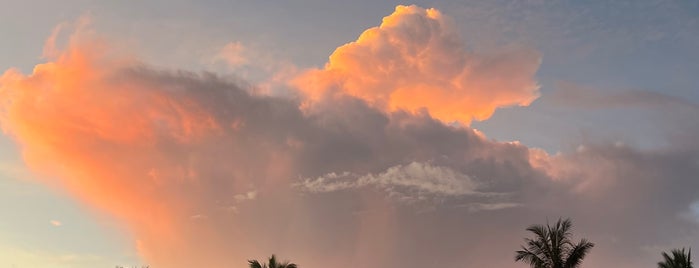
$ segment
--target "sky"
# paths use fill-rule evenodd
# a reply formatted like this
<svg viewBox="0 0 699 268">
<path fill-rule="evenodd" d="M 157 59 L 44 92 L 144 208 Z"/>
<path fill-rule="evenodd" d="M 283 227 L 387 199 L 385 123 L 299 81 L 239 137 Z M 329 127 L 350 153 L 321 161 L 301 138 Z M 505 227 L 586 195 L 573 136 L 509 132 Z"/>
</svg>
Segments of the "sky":
<svg viewBox="0 0 699 268">
<path fill-rule="evenodd" d="M 261 259 L 273 254 L 306 267 L 336 266 L 343 267 L 528 267 L 513 260 L 531 225 L 572 218 L 575 239 L 586 238 L 596 243 L 582 267 L 650 267 L 662 259 L 660 252 L 683 247 L 699 248 L 699 76 L 699 1 L 416 1 L 161 1 L 0 1 L 0 218 L 0 267 L 104 267 L 149 265 L 153 267 L 246 267 L 248 259 Z"/>
</svg>

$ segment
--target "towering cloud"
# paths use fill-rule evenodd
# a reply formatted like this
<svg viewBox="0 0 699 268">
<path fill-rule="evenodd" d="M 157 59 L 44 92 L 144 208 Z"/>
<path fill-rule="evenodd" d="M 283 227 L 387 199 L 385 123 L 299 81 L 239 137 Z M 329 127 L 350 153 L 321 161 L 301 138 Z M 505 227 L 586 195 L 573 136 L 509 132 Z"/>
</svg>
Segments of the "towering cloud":
<svg viewBox="0 0 699 268">
<path fill-rule="evenodd" d="M 329 263 L 341 267 L 407 267 L 470 266 L 515 267 L 512 258 L 527 225 L 551 217 L 572 216 L 583 234 L 599 244 L 589 259 L 591 267 L 627 261 L 628 268 L 654 259 L 643 250 L 675 243 L 684 237 L 696 237 L 696 220 L 689 208 L 696 198 L 699 151 L 645 152 L 622 146 L 588 146 L 575 152 L 554 155 L 513 142 L 497 142 L 468 127 L 455 127 L 444 122 L 486 118 L 498 106 L 529 103 L 536 95 L 536 85 L 531 79 L 538 63 L 535 56 L 487 57 L 465 52 L 440 12 L 413 7 L 398 7 L 396 12 L 357 41 L 335 51 L 326 69 L 306 72 L 296 84 L 310 99 L 296 99 L 255 94 L 254 90 L 214 75 L 154 69 L 110 48 L 107 42 L 80 30 L 73 34 L 66 49 L 52 49 L 51 58 L 28 75 L 10 69 L 0 77 L 0 127 L 20 144 L 26 163 L 42 175 L 45 182 L 71 193 L 94 208 L 121 219 L 133 232 L 139 252 L 155 267 L 244 267 L 246 259 L 277 253 L 307 267 L 324 267 Z M 424 107 L 405 106 L 404 97 L 416 92 L 409 100 L 425 100 Z M 390 67 L 381 79 L 364 68 Z M 657 225 L 669 229 L 664 236 L 637 235 L 653 233 Z M 346 59 L 359 65 L 339 65 L 335 59 Z M 396 64 L 409 58 L 415 65 Z M 380 50 L 362 50 L 372 43 Z"/>
<path fill-rule="evenodd" d="M 447 201 L 467 199 L 492 209 L 511 203 L 508 196 L 493 192 L 516 190 L 520 176 L 498 182 L 486 182 L 507 173 L 531 173 L 527 163 L 527 149 L 519 145 L 492 143 L 473 130 L 448 127 L 425 114 L 384 113 L 355 98 L 338 96 L 330 102 L 316 102 L 311 110 L 300 111 L 301 103 L 291 99 L 253 95 L 253 91 L 212 75 L 154 70 L 111 48 L 107 42 L 80 28 L 69 37 L 68 46 L 62 50 L 49 41 L 50 61 L 36 66 L 30 76 L 9 69 L 0 79 L 2 101 L 0 121 L 3 129 L 20 143 L 27 164 L 45 175 L 46 182 L 69 191 L 95 208 L 124 220 L 134 233 L 139 251 L 154 264 L 167 267 L 190 267 L 195 264 L 213 267 L 269 252 L 289 252 L 311 265 L 318 256 L 328 255 L 319 250 L 335 239 L 347 240 L 346 249 L 368 255 L 356 260 L 350 255 L 338 251 L 334 257 L 362 265 L 385 258 L 366 248 L 376 233 L 386 231 L 386 222 L 376 222 L 375 212 L 354 215 L 342 213 L 324 203 L 314 204 L 313 184 L 330 192 L 323 182 L 305 178 L 323 178 L 334 172 L 352 174 L 346 183 L 359 191 L 381 189 L 367 197 L 351 196 L 335 201 L 352 206 L 359 213 L 369 204 L 385 203 L 385 210 L 395 205 L 415 203 L 425 208 Z M 333 228 L 320 219 L 327 217 L 348 221 Z M 307 247 L 298 247 L 289 243 L 311 239 L 320 244 Z M 483 160 L 492 165 L 479 171 L 469 166 L 480 166 Z M 515 168 L 507 170 L 496 168 L 505 162 Z"/>
<path fill-rule="evenodd" d="M 489 53 L 470 52 L 449 19 L 436 9 L 425 9 L 415 6 L 397 6 L 394 13 L 384 18 L 380 26 L 369 29 L 362 33 L 357 40 L 337 48 L 323 69 L 310 70 L 294 82 L 311 100 L 316 101 L 342 94 L 350 95 L 368 102 L 371 106 L 387 112 L 403 110 L 415 113 L 425 109 L 434 117 L 446 123 L 457 121 L 467 126 L 473 119 L 482 120 L 489 118 L 497 108 L 516 105 L 526 106 L 538 97 L 538 83 L 533 79 L 540 62 L 540 56 L 536 52 L 523 49 L 514 49 Z"/>
<path fill-rule="evenodd" d="M 2 127 L 23 145 L 23 155 L 28 165 L 45 174 L 51 184 L 63 187 L 91 205 L 125 219 L 141 239 L 142 249 L 147 256 L 159 256 L 161 248 L 153 246 L 153 242 L 182 246 L 182 221 L 188 218 L 198 203 L 183 196 L 189 195 L 184 189 L 196 190 L 201 175 L 195 167 L 201 159 L 183 152 L 225 127 L 214 121 L 200 102 L 193 100 L 185 88 L 186 79 L 164 83 L 156 80 L 157 75 L 134 75 L 150 72 L 121 56 L 107 46 L 80 31 L 72 35 L 67 50 L 57 52 L 50 62 L 36 66 L 32 74 L 26 77 L 15 70 L 8 70 L 0 79 L 0 93 L 2 97 Z"/>
</svg>

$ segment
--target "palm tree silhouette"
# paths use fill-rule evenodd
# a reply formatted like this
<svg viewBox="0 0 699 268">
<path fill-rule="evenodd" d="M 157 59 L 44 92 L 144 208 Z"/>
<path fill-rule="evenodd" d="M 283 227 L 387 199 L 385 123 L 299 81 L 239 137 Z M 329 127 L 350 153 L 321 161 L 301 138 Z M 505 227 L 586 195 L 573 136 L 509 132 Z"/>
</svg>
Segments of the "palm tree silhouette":
<svg viewBox="0 0 699 268">
<path fill-rule="evenodd" d="M 683 247 L 681 250 L 677 249 L 673 249 L 671 252 L 672 256 L 668 255 L 666 252 L 662 252 L 662 255 L 665 261 L 657 263 L 659 268 L 692 268 L 693 266 L 691 259 L 691 247 L 686 254 Z"/>
<path fill-rule="evenodd" d="M 555 225 L 533 225 L 526 229 L 535 235 L 534 239 L 525 238 L 526 246 L 522 246 L 522 250 L 516 251 L 515 261 L 521 261 L 529 264 L 533 268 L 574 268 L 579 267 L 583 259 L 594 245 L 594 244 L 583 238 L 579 243 L 575 244 L 571 241 L 572 235 L 572 223 L 570 219 L 559 219 Z"/>
<path fill-rule="evenodd" d="M 258 262 L 260 261 L 254 260 L 248 260 L 249 266 L 251 268 L 298 268 L 298 265 L 297 265 L 293 263 L 289 263 L 288 261 L 282 262 L 277 262 L 275 255 L 272 255 L 269 259 L 267 264 L 263 263 Z"/>
</svg>

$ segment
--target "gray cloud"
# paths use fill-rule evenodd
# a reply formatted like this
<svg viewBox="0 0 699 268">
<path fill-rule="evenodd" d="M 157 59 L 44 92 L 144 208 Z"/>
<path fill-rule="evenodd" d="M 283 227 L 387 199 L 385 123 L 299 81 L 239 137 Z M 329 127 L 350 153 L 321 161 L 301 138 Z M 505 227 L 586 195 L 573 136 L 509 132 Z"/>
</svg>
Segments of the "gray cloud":
<svg viewBox="0 0 699 268">
<path fill-rule="evenodd" d="M 511 259 L 528 225 L 562 217 L 573 217 L 577 233 L 598 243 L 585 265 L 604 266 L 614 263 L 619 267 L 633 267 L 656 261 L 658 253 L 649 249 L 697 245 L 686 237 L 697 237 L 697 223 L 686 219 L 690 205 L 698 199 L 699 152 L 695 150 L 644 151 L 616 144 L 587 144 L 579 150 L 552 156 L 516 143 L 491 141 L 473 129 L 445 125 L 427 114 L 383 113 L 356 99 L 346 98 L 319 105 L 308 111 L 300 111 L 297 100 L 253 95 L 246 89 L 213 76 L 154 71 L 140 68 L 121 73 L 128 81 L 165 89 L 168 96 L 192 99 L 218 122 L 238 122 L 232 127 L 193 146 L 164 144 L 155 151 L 165 153 L 173 164 L 194 163 L 200 178 L 196 192 L 182 185 L 188 202 L 202 212 L 189 215 L 207 215 L 207 222 L 197 221 L 187 228 L 213 228 L 221 240 L 204 237 L 188 238 L 199 243 L 216 242 L 222 253 L 188 253 L 194 260 L 240 258 L 277 252 L 309 267 L 317 267 L 330 260 L 338 261 L 347 267 L 419 267 L 439 265 L 519 267 Z M 228 202 L 236 207 L 235 218 L 212 209 L 222 202 Z M 255 198 L 241 202 L 234 195 L 249 192 L 251 183 L 257 190 Z M 300 193 L 293 185 L 300 184 L 307 188 Z M 241 243 L 257 245 L 250 248 L 235 246 Z M 300 247 L 295 241 L 309 241 Z"/>
<path fill-rule="evenodd" d="M 612 93 L 603 91 L 596 88 L 568 82 L 558 82 L 550 98 L 557 103 L 569 106 L 585 108 L 643 108 L 666 109 L 676 111 L 686 111 L 699 113 L 699 104 L 694 103 L 681 98 L 660 93 L 644 90 L 628 90 Z"/>
<path fill-rule="evenodd" d="M 256 95 L 254 88 L 210 74 L 160 70 L 141 65 L 115 63 L 103 58 L 77 57 L 78 69 L 69 55 L 27 77 L 11 73 L 1 76 L 0 93 L 11 100 L 0 102 L 2 128 L 20 143 L 26 160 L 41 172 L 51 172 L 47 183 L 58 184 L 88 204 L 105 211 L 124 221 L 138 240 L 139 251 L 156 265 L 166 267 L 244 267 L 244 260 L 276 253 L 307 267 L 323 267 L 329 263 L 341 267 L 523 267 L 512 260 L 528 225 L 572 216 L 576 235 L 587 237 L 597 243 L 585 265 L 592 266 L 634 267 L 656 263 L 660 250 L 676 245 L 698 247 L 699 230 L 692 208 L 699 199 L 699 151 L 697 145 L 645 151 L 617 144 L 586 144 L 579 150 L 552 155 L 516 142 L 498 142 L 471 128 L 446 125 L 427 113 L 384 112 L 359 99 L 346 96 L 325 100 L 306 108 L 298 98 Z M 610 101 L 608 105 L 667 105 L 675 101 L 657 96 L 634 96 Z M 51 80 L 65 74 L 78 76 L 64 84 Z M 91 50 L 75 49 L 69 53 L 81 53 Z"/>
<path fill-rule="evenodd" d="M 329 173 L 314 179 L 308 178 L 297 184 L 300 190 L 315 193 L 325 193 L 339 191 L 356 190 L 366 187 L 373 187 L 385 192 L 388 197 L 399 202 L 413 203 L 445 201 L 444 199 L 463 197 L 477 197 L 481 199 L 491 197 L 503 197 L 506 193 L 488 193 L 479 191 L 480 186 L 468 176 L 446 167 L 434 166 L 429 163 L 412 162 L 407 164 L 390 167 L 381 173 L 360 175 L 347 172 L 339 173 Z M 475 210 L 489 210 L 512 207 L 514 203 L 500 203 L 494 204 L 478 203 L 471 207 Z"/>
<path fill-rule="evenodd" d="M 636 89 L 618 90 L 605 90 L 595 87 L 568 82 L 559 82 L 555 90 L 545 98 L 551 103 L 584 112 L 599 112 L 604 111 L 613 113 L 617 116 L 613 124 L 617 126 L 627 126 L 624 128 L 620 127 L 618 131 L 639 136 L 647 135 L 646 139 L 652 140 L 661 144 L 666 144 L 679 150 L 697 146 L 695 134 L 699 132 L 699 104 L 682 98 L 654 91 Z"/>
</svg>

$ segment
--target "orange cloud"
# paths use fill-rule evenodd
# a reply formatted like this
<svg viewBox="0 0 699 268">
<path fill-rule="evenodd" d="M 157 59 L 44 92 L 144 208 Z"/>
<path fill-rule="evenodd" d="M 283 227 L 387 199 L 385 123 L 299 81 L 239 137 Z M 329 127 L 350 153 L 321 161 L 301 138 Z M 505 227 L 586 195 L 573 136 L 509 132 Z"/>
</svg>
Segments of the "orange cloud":
<svg viewBox="0 0 699 268">
<path fill-rule="evenodd" d="M 173 150 L 180 150 L 199 142 L 207 136 L 218 133 L 220 127 L 198 102 L 178 94 L 171 88 L 146 81 L 135 81 L 128 73 L 133 68 L 138 68 L 138 63 L 114 51 L 104 41 L 89 35 L 79 29 L 69 37 L 68 47 L 64 50 L 57 49 L 52 42 L 57 32 L 50 38 L 46 55 L 50 62 L 37 65 L 30 75 L 23 75 L 17 70 L 7 70 L 0 78 L 0 126 L 22 145 L 23 156 L 27 165 L 44 174 L 49 184 L 66 189 L 91 205 L 125 220 L 145 246 L 144 255 L 150 259 L 162 259 L 178 246 L 186 246 L 181 240 L 184 227 L 177 220 L 189 218 L 189 210 L 197 204 L 195 199 L 181 195 L 181 187 L 197 188 L 198 176 L 185 162 L 170 155 Z M 61 222 L 51 221 L 52 225 L 59 226 Z M 166 248 L 159 253 L 152 249 Z"/>
<path fill-rule="evenodd" d="M 325 69 L 311 70 L 295 80 L 315 109 L 300 111 L 298 99 L 253 93 L 250 89 L 210 74 L 155 70 L 114 49 L 110 42 L 93 37 L 81 22 L 65 48 L 55 46 L 59 29 L 48 39 L 44 62 L 27 75 L 11 69 L 0 76 L 0 127 L 18 142 L 26 162 L 45 182 L 66 190 L 86 204 L 123 221 L 133 233 L 138 250 L 152 267 L 244 267 L 246 259 L 277 253 L 307 267 L 321 267 L 330 263 L 351 267 L 412 267 L 463 266 L 464 260 L 475 262 L 473 266 L 512 266 L 508 251 L 496 252 L 474 241 L 485 241 L 497 248 L 519 244 L 523 214 L 539 219 L 564 212 L 593 226 L 603 226 L 596 235 L 619 234 L 620 240 L 650 244 L 674 237 L 638 237 L 638 230 L 651 235 L 660 223 L 673 228 L 696 224 L 676 217 L 697 200 L 696 182 L 698 151 L 691 148 L 677 152 L 643 152 L 623 146 L 585 146 L 573 153 L 552 155 L 516 142 L 497 142 L 468 127 L 454 128 L 437 120 L 467 122 L 488 117 L 497 107 L 528 104 L 538 95 L 533 75 L 539 65 L 537 53 L 516 50 L 495 55 L 468 52 L 444 16 L 436 10 L 401 6 L 378 27 L 368 30 L 355 42 L 337 49 Z M 595 219 L 612 219 L 619 224 L 596 224 Z M 664 206 L 656 200 L 673 200 Z M 630 231 L 625 227 L 645 223 Z M 433 118 L 419 110 L 426 109 Z"/>
<path fill-rule="evenodd" d="M 67 191 L 91 207 L 122 220 L 133 234 L 138 251 L 151 265 L 174 268 L 200 266 L 220 267 L 261 254 L 286 253 L 309 265 L 327 263 L 325 257 L 347 261 L 354 258 L 349 252 L 355 249 L 364 257 L 360 263 L 387 258 L 369 246 L 376 235 L 390 229 L 391 215 L 377 210 L 338 227 L 327 223 L 326 214 L 348 217 L 342 210 L 317 208 L 332 205 L 300 198 L 290 182 L 296 177 L 316 177 L 335 171 L 392 176 L 434 171 L 452 175 L 453 180 L 466 180 L 448 166 L 436 168 L 407 165 L 413 162 L 429 163 L 437 155 L 451 155 L 443 159 L 465 159 L 466 150 L 449 145 L 431 146 L 432 142 L 452 141 L 472 145 L 470 156 L 480 155 L 478 144 L 490 148 L 490 142 L 471 130 L 448 128 L 428 117 L 397 113 L 390 116 L 351 99 L 325 106 L 319 114 L 303 114 L 296 99 L 256 95 L 242 87 L 211 75 L 153 70 L 118 50 L 107 40 L 96 38 L 82 22 L 63 49 L 54 45 L 61 32 L 57 30 L 47 42 L 46 63 L 37 65 L 29 75 L 10 69 L 0 76 L 0 127 L 20 144 L 24 160 L 46 183 Z M 434 180 L 426 186 L 407 188 L 405 195 L 416 189 L 435 195 L 450 184 L 461 185 L 459 181 Z M 414 185 L 419 176 L 403 179 L 374 179 L 370 185 L 393 183 L 401 187 Z M 350 241 L 331 257 L 325 251 L 340 240 Z M 383 198 L 379 196 L 367 203 L 374 209 Z M 297 241 L 313 240 L 319 243 L 299 247 Z M 380 204 L 392 211 L 390 203 Z M 413 169 L 391 168 L 406 165 Z"/>
<path fill-rule="evenodd" d="M 356 41 L 341 46 L 333 52 L 324 68 L 309 70 L 292 81 L 313 103 L 341 93 L 365 100 L 371 105 L 387 112 L 402 110 L 413 112 L 427 109 L 431 115 L 445 122 L 457 121 L 467 125 L 473 120 L 483 120 L 489 118 L 497 108 L 516 105 L 526 106 L 538 97 L 538 85 L 534 77 L 540 63 L 540 54 L 529 50 L 511 50 L 494 53 L 481 54 L 469 51 L 449 19 L 436 9 L 426 9 L 415 6 L 397 6 L 394 13 L 384 18 L 381 25 L 364 31 Z"/>
<path fill-rule="evenodd" d="M 490 148 L 487 140 L 472 130 L 447 128 L 428 117 L 398 113 L 389 116 L 374 108 L 419 110 L 419 102 L 408 108 L 410 90 L 436 98 L 432 93 L 447 94 L 437 84 L 459 76 L 462 59 L 450 64 L 451 51 L 435 49 L 452 44 L 458 49 L 460 43 L 436 36 L 452 35 L 439 11 L 400 6 L 376 32 L 395 28 L 383 37 L 396 39 L 393 46 L 405 45 L 402 57 L 367 54 L 367 64 L 386 67 L 412 58 L 416 66 L 398 66 L 388 76 L 413 80 L 417 83 L 387 79 L 360 81 L 363 63 L 341 51 L 353 49 L 351 45 L 338 49 L 329 63 L 357 61 L 355 69 L 315 70 L 318 79 L 340 79 L 329 74 L 342 75 L 346 81 L 342 89 L 366 100 L 374 107 L 349 99 L 320 107 L 317 114 L 303 114 L 295 99 L 253 94 L 248 89 L 208 74 L 154 70 L 90 32 L 88 19 L 80 19 L 64 47 L 55 44 L 69 24 L 59 26 L 47 41 L 44 56 L 47 62 L 36 66 L 29 75 L 12 68 L 0 76 L 0 127 L 20 144 L 24 160 L 46 183 L 67 191 L 93 208 L 122 220 L 134 234 L 137 249 L 150 264 L 165 267 L 221 267 L 233 261 L 273 252 L 305 257 L 306 263 L 323 263 L 323 249 L 366 231 L 367 235 L 345 249 L 356 247 L 376 259 L 385 257 L 365 248 L 374 236 L 388 228 L 384 220 L 366 222 L 374 226 L 346 225 L 352 231 L 328 229 L 323 214 L 311 208 L 326 205 L 322 202 L 316 204 L 299 198 L 291 185 L 294 178 L 319 176 L 336 171 L 393 176 L 423 172 L 418 167 L 404 171 L 400 168 L 414 162 L 429 163 L 427 171 L 453 170 L 448 166 L 430 169 L 434 155 L 450 155 L 454 159 L 466 159 L 464 150 L 439 144 L 434 151 L 429 143 L 445 140 L 439 136 L 426 139 L 417 129 L 436 128 L 463 144 L 472 144 L 471 155 L 479 155 L 477 143 Z M 418 65 L 413 54 L 407 53 L 409 42 L 416 42 L 413 49 L 427 46 L 426 60 Z M 409 179 L 375 180 L 374 186 L 391 182 L 405 187 L 417 183 Z M 295 242 L 313 238 L 324 243 L 299 248 Z M 371 34 L 362 36 L 361 44 L 377 44 L 387 49 L 393 47 L 373 41 Z M 444 181 L 436 180 L 427 186 L 414 189 L 442 189 Z M 318 87 L 318 100 L 335 91 Z M 388 90 L 384 99 L 370 90 L 382 89 L 384 84 Z M 421 39 L 412 31 L 427 26 Z M 335 257 L 348 260 L 352 257 L 339 251 Z M 468 83 L 487 81 L 480 74 Z M 429 112 L 438 115 L 435 106 L 428 106 Z M 443 120 L 467 120 L 460 118 L 439 117 Z M 317 221 L 307 220 L 304 216 L 316 217 Z M 466 180 L 457 174 L 453 180 Z M 436 72 L 435 80 L 426 79 Z M 274 223 L 262 227 L 259 222 Z M 290 222 L 278 222 L 283 217 Z M 475 71 L 486 72 L 479 66 Z"/>
</svg>

